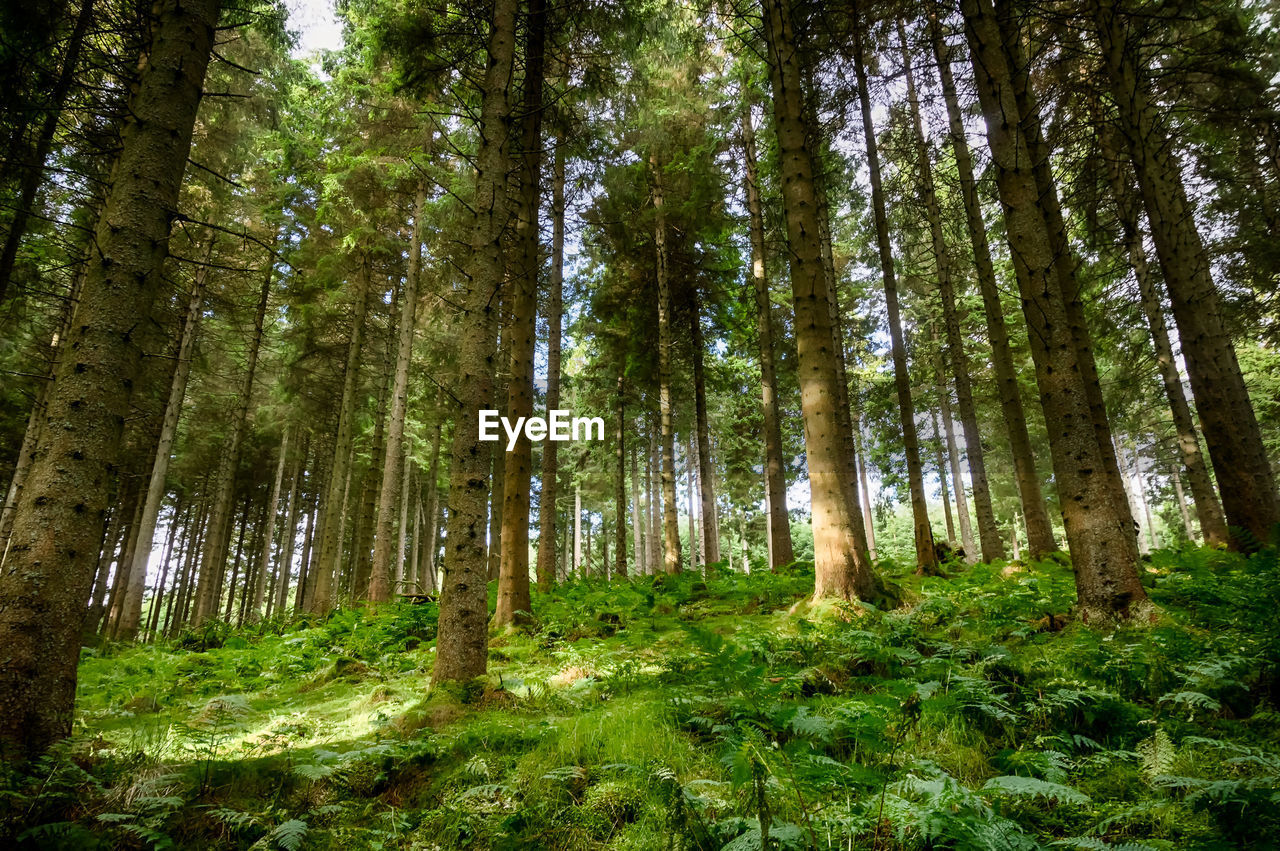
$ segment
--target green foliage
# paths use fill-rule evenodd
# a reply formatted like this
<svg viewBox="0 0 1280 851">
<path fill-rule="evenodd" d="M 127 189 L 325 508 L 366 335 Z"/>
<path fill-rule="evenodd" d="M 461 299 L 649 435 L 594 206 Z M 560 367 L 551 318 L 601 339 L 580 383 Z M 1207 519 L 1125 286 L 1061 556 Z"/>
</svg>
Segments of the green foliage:
<svg viewBox="0 0 1280 851">
<path fill-rule="evenodd" d="M 396 606 L 228 634 L 219 647 L 195 652 L 178 643 L 93 654 L 82 663 L 79 733 L 69 745 L 0 784 L 0 839 L 18 847 L 465 848 L 758 848 L 766 830 L 771 848 L 1143 849 L 1264 847 L 1280 838 L 1280 716 L 1272 707 L 1274 626 L 1262 605 L 1228 610 L 1236 588 L 1273 588 L 1274 557 L 1189 551 L 1153 557 L 1152 594 L 1166 608 L 1161 623 L 1100 633 L 1073 622 L 1057 632 L 1038 626 L 1047 614 L 1068 611 L 1073 594 L 1069 566 L 1047 561 L 1006 577 L 999 566 L 975 565 L 947 578 L 898 575 L 906 601 L 900 609 L 791 608 L 811 591 L 811 568 L 801 562 L 775 574 L 651 577 L 570 584 L 533 600 L 538 620 L 526 631 L 493 638 L 490 673 L 461 696 L 424 699 L 436 618 L 434 606 Z"/>
</svg>

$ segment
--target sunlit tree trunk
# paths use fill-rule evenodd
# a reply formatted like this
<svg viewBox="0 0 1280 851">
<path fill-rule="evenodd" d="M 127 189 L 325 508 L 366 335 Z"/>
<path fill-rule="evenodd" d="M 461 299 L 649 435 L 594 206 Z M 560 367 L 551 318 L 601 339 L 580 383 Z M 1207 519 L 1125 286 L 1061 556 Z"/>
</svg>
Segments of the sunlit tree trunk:
<svg viewBox="0 0 1280 851">
<path fill-rule="evenodd" d="M 839 426 L 839 387 L 818 220 L 813 158 L 806 131 L 803 86 L 790 0 L 764 0 L 763 11 L 788 241 L 794 305 L 801 399 L 812 508 L 815 562 L 815 598 L 868 599 L 876 593 L 865 544 L 857 538 L 856 528 L 860 526 L 847 499 L 845 445 Z"/>
<path fill-rule="evenodd" d="M 631 508 L 632 544 L 634 563 L 635 567 L 633 572 L 637 575 L 644 575 L 648 572 L 647 567 L 644 540 L 645 534 L 640 497 L 638 465 L 636 448 L 633 443 L 629 450 L 630 460 L 630 486 Z"/>
<path fill-rule="evenodd" d="M 614 578 L 624 578 L 628 576 L 627 563 L 627 537 L 626 530 L 627 508 L 626 477 L 626 447 L 625 378 L 620 375 L 617 382 L 616 404 L 617 410 L 617 426 L 615 438 L 615 519 Z"/>
<path fill-rule="evenodd" d="M 544 0 L 532 0 L 528 6 L 524 77 L 521 108 L 520 172 L 516 237 L 518 248 L 517 266 L 513 276 L 510 373 L 507 404 L 510 419 L 533 415 L 537 299 L 540 268 L 540 224 L 544 55 L 547 11 Z M 522 429 L 512 450 L 506 453 L 501 560 L 494 625 L 505 626 L 532 615 L 529 575 L 529 533 L 531 504 L 532 444 Z"/>
<path fill-rule="evenodd" d="M 510 164 L 508 141 L 510 120 L 508 98 L 515 48 L 517 0 L 495 0 L 492 10 L 480 118 L 480 138 L 474 206 L 476 214 L 459 325 L 458 371 L 455 395 L 458 401 L 452 443 L 447 542 L 449 554 L 441 584 L 439 635 L 432 684 L 466 680 L 484 674 L 487 668 L 487 577 L 484 530 L 486 512 L 488 452 L 479 439 L 478 411 L 492 404 L 495 345 L 495 297 L 503 283 L 503 233 L 508 219 L 507 175 Z"/>
<path fill-rule="evenodd" d="M 252 594 L 246 619 L 250 622 L 256 622 L 261 611 L 267 586 L 266 581 L 270 566 L 278 504 L 286 467 L 289 442 L 289 428 L 287 424 L 282 434 L 276 470 L 267 503 L 268 508 L 264 516 L 261 548 L 258 554 Z"/>
<path fill-rule="evenodd" d="M 168 0 L 157 4 L 148 59 L 133 90 L 112 183 L 97 232 L 68 350 L 75 354 L 60 361 L 46 410 L 47 422 L 16 511 L 5 570 L 0 579 L 0 713 L 0 759 L 34 757 L 70 733 L 81 630 L 129 405 L 142 356 L 133 337 L 140 317 L 148 317 L 161 287 L 161 275 L 219 11 L 219 0 Z"/>
<path fill-rule="evenodd" d="M 721 560 L 716 521 L 716 500 L 710 448 L 710 439 L 706 400 L 704 359 L 705 344 L 701 323 L 700 297 L 694 285 L 691 296 L 690 325 L 693 367 L 698 473 L 703 562 L 706 566 Z"/>
<path fill-rule="evenodd" d="M 934 436 L 934 444 L 936 452 L 936 467 L 939 475 L 941 500 L 943 505 L 945 525 L 947 531 L 948 545 L 954 548 L 955 544 L 955 530 L 950 502 L 946 463 L 944 456 L 943 438 L 938 423 L 937 411 L 930 412 Z M 954 450 L 954 440 L 950 446 Z"/>
<path fill-rule="evenodd" d="M 1006 228 L 1023 302 L 1042 405 L 1049 431 L 1054 470 L 1075 574 L 1081 616 L 1095 622 L 1149 614 L 1152 607 L 1137 575 L 1137 551 L 1131 514 L 1119 483 L 1110 481 L 1110 468 L 1100 444 L 1080 362 L 1080 350 L 1060 283 L 1059 263 L 1071 261 L 1060 254 L 1060 240 L 1051 235 L 1029 151 L 1001 29 L 989 0 L 963 0 L 966 33 L 1006 220 Z"/>
</svg>

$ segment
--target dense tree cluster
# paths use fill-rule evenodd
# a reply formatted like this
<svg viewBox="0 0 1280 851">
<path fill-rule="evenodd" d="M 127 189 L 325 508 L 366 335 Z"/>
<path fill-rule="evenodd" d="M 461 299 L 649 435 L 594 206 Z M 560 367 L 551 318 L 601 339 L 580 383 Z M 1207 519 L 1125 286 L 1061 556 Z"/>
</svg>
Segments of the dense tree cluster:
<svg viewBox="0 0 1280 851">
<path fill-rule="evenodd" d="M 346 46 L 318 57 L 294 58 L 285 7 L 273 0 L 81 0 L 0 11 L 0 483 L 0 753 L 32 757 L 69 732 L 82 643 L 155 640 L 215 621 L 256 622 L 438 593 L 441 619 L 432 682 L 466 681 L 486 672 L 489 632 L 535 619 L 530 592 L 570 577 L 781 568 L 799 557 L 815 563 L 813 597 L 893 605 L 877 565 L 890 558 L 935 573 L 947 563 L 1069 553 L 1082 621 L 1098 628 L 1155 614 L 1140 579 L 1141 556 L 1160 543 L 1258 549 L 1280 524 L 1277 252 L 1280 146 L 1277 36 L 1262 8 L 1192 0 L 971 0 L 882 4 L 781 0 L 729 4 L 516 0 L 472 4 L 354 0 L 339 4 Z M 478 412 L 495 408 L 512 419 L 559 407 L 607 421 L 604 442 L 482 442 Z"/>
</svg>

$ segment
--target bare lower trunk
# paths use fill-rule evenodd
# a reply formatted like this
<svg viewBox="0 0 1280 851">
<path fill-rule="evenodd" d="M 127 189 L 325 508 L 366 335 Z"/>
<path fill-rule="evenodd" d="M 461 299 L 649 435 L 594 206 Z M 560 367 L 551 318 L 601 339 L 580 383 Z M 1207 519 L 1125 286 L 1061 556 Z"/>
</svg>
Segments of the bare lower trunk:
<svg viewBox="0 0 1280 851">
<path fill-rule="evenodd" d="M 930 154 L 924 134 L 905 28 L 900 18 L 898 24 L 920 175 L 920 189 L 923 196 L 928 219 L 942 305 L 947 345 L 947 358 L 954 377 L 978 524 L 983 560 L 990 561 L 1004 557 L 1003 544 L 995 520 L 986 473 L 985 462 L 969 374 L 970 370 L 962 336 L 949 248 L 943 230 L 942 213 L 935 189 Z M 958 454 L 950 450 L 960 523 L 966 558 L 971 564 L 978 559 L 970 531 L 966 537 L 969 525 L 963 480 L 957 471 L 959 464 Z M 952 422 L 944 409 L 944 417 L 950 431 Z"/>
<path fill-rule="evenodd" d="M 802 79 L 791 0 L 764 0 L 763 11 L 776 132 L 778 143 L 794 304 L 802 408 L 812 507 L 815 562 L 815 598 L 869 599 L 876 591 L 867 553 L 856 535 L 857 518 L 852 514 L 843 477 L 847 475 L 846 450 L 839 427 L 839 389 L 816 203 L 814 162 L 806 130 Z"/>
<path fill-rule="evenodd" d="M 117 633 L 118 640 L 133 641 L 137 636 L 145 589 L 146 574 L 157 520 L 166 490 L 169 463 L 190 371 L 192 350 L 202 310 L 204 287 L 208 266 L 203 264 L 196 270 L 176 357 L 177 361 L 172 380 L 138 533 L 139 546 L 135 550 Z M 205 259 L 207 263 L 212 254 L 215 238 L 211 236 Z"/>
<path fill-rule="evenodd" d="M 1100 444 L 1080 359 L 1080 346 L 1060 282 L 1064 275 L 1057 264 L 1073 262 L 1060 251 L 1065 235 L 1052 236 L 1044 208 L 1041 182 L 1027 165 L 1031 160 L 1023 125 L 1033 116 L 1023 115 L 1013 87 L 1011 63 L 1000 27 L 989 0 L 963 0 L 963 10 L 977 87 L 984 114 L 1018 282 L 1022 296 L 1041 399 L 1049 431 L 1055 476 L 1076 577 L 1079 604 L 1083 619 L 1101 621 L 1148 614 L 1152 607 L 1136 573 L 1137 553 L 1131 515 L 1117 482 L 1110 481 L 1110 465 Z"/>
<path fill-rule="evenodd" d="M 1204 462 L 1193 417 L 1184 392 L 1182 378 L 1177 367 L 1156 282 L 1150 272 L 1138 218 L 1138 207 L 1123 174 L 1120 163 L 1113 154 L 1108 163 L 1109 178 L 1131 267 L 1138 285 L 1142 307 L 1150 331 L 1158 367 L 1169 403 L 1183 466 L 1187 473 L 1204 542 L 1211 546 L 1227 545 L 1230 540 L 1221 505 Z M 1104 139 L 1104 146 L 1110 147 Z"/>
<path fill-rule="evenodd" d="M 630 449 L 630 487 L 631 507 L 632 541 L 635 563 L 635 568 L 633 572 L 637 575 L 643 575 L 648 572 L 647 567 L 644 540 L 645 536 L 640 497 L 638 465 L 636 447 L 633 443 Z"/>
<path fill-rule="evenodd" d="M 721 561 L 716 519 L 716 500 L 710 448 L 710 439 L 706 400 L 704 365 L 704 342 L 701 321 L 700 299 L 695 286 L 692 295 L 690 318 L 695 404 L 695 415 L 700 503 L 700 515 L 702 519 L 702 544 L 705 566 Z"/>
<path fill-rule="evenodd" d="M 509 109 L 507 94 L 512 74 L 518 5 L 514 0 L 494 0 L 488 44 L 489 60 L 483 87 L 474 207 L 476 214 L 459 326 L 458 373 L 455 394 L 458 402 L 452 442 L 447 542 L 449 553 L 441 586 L 439 634 L 432 684 L 470 680 L 487 670 L 487 573 L 484 526 L 486 516 L 488 452 L 479 439 L 478 411 L 492 404 L 496 318 L 493 313 L 503 276 L 502 240 L 508 217 L 507 193 Z"/>
<path fill-rule="evenodd" d="M 320 504 L 321 518 L 319 522 L 320 538 L 313 554 L 316 562 L 310 567 L 305 598 L 307 610 L 319 614 L 327 613 L 335 604 L 334 581 L 342 546 L 339 528 L 348 484 L 355 412 L 356 394 L 370 290 L 368 255 L 362 258 L 355 296 L 355 306 L 348 343 L 338 421 L 326 491 Z"/>
<path fill-rule="evenodd" d="M 1219 487 L 1228 524 L 1247 531 L 1248 538 L 1240 542 L 1247 547 L 1268 541 L 1274 526 L 1280 522 L 1280 496 L 1234 348 L 1222 319 L 1218 294 L 1212 279 L 1210 263 L 1183 185 L 1181 169 L 1165 131 L 1127 36 L 1125 14 L 1117 0 L 1094 0 L 1094 19 L 1122 135 L 1126 142 L 1151 227 L 1152 236 L 1171 303 L 1192 390 Z"/>
<path fill-rule="evenodd" d="M 650 165 L 653 181 L 652 193 L 655 212 L 655 245 L 657 266 L 659 338 L 658 343 L 659 409 L 662 461 L 661 476 L 663 505 L 664 571 L 670 575 L 682 570 L 675 488 L 674 431 L 671 402 L 671 351 L 672 345 L 670 284 L 667 261 L 662 168 L 655 158 L 651 158 Z"/>
<path fill-rule="evenodd" d="M 245 373 L 232 420 L 231 432 L 220 456 L 217 493 L 201 565 L 194 621 L 197 626 L 206 618 L 217 614 L 222 575 L 225 570 L 230 533 L 231 506 L 252 396 L 257 365 L 261 348 L 276 259 L 273 252 L 267 259 L 267 270 L 259 295 Z"/>
<path fill-rule="evenodd" d="M 282 435 L 276 470 L 267 503 L 267 509 L 264 516 L 261 548 L 258 554 L 252 594 L 246 619 L 250 622 L 257 622 L 261 611 L 267 586 L 266 581 L 270 566 L 278 504 L 287 460 L 289 440 L 289 429 L 287 424 Z M 293 530 L 287 530 L 290 536 Z"/>
<path fill-rule="evenodd" d="M 548 330 L 548 356 L 546 395 L 547 410 L 557 410 L 560 400 L 561 344 L 565 218 L 564 184 L 565 180 L 565 165 L 562 147 L 564 139 L 556 139 L 552 181 L 552 220 L 551 275 L 547 312 Z M 541 493 L 539 520 L 539 541 L 536 570 L 538 589 L 544 592 L 549 590 L 555 579 L 557 527 L 558 441 L 545 441 L 542 446 Z"/>
<path fill-rule="evenodd" d="M 940 484 L 940 495 L 943 506 L 948 545 L 954 549 L 956 538 L 952 511 L 950 504 L 947 469 L 942 436 L 936 411 L 930 412 L 934 436 L 934 444 L 936 452 L 936 468 L 938 472 Z M 950 445 L 954 450 L 954 440 Z"/>
<path fill-rule="evenodd" d="M 857 79 L 865 146 L 872 189 L 872 203 L 891 342 L 891 350 L 913 519 L 917 573 L 936 573 L 938 563 L 924 489 L 922 468 L 905 344 L 903 337 L 895 268 L 889 239 L 886 203 L 883 192 L 877 140 L 873 121 L 862 41 L 862 21 L 855 21 L 853 65 Z"/>
<path fill-rule="evenodd" d="M 134 338 L 140 317 L 149 317 L 161 284 L 162 270 L 219 11 L 218 0 L 169 0 L 157 4 L 148 59 L 133 89 L 112 184 L 89 259 L 89 267 L 67 350 L 76 354 L 60 362 L 46 411 L 47 426 L 35 451 L 28 483 L 17 503 L 5 572 L 0 577 L 0 645 L 6 649 L 0 662 L 0 759 L 35 757 L 70 732 L 81 631 L 133 387 L 140 370 L 141 354 Z"/>
<path fill-rule="evenodd" d="M 382 475 L 375 525 L 374 545 L 367 600 L 373 603 L 384 602 L 391 598 L 392 588 L 389 580 L 392 542 L 393 512 L 397 494 L 401 491 L 402 479 L 406 474 L 403 466 L 405 421 L 407 412 L 408 382 L 415 328 L 422 254 L 423 229 L 422 225 L 427 199 L 425 183 L 420 182 L 417 190 L 408 269 L 403 289 L 401 310 L 397 325 L 397 346 L 390 415 L 384 451 L 381 459 Z"/>
<path fill-rule="evenodd" d="M 786 486 L 777 392 L 772 311 L 766 267 L 763 212 L 758 180 L 755 144 L 749 106 L 743 112 L 741 128 L 746 174 L 746 190 L 751 248 L 751 271 L 755 297 L 760 364 L 765 460 L 765 481 L 770 569 L 776 569 L 795 560 L 786 505 Z"/>
<path fill-rule="evenodd" d="M 1057 549 L 1032 450 L 1016 371 L 992 261 L 969 148 L 951 69 L 950 57 L 937 16 L 931 14 L 929 23 L 932 42 L 948 113 L 950 134 L 974 258 L 976 275 L 981 293 L 1002 411 L 1009 441 L 1020 498 L 1027 521 L 1027 532 L 1032 558 L 1039 558 Z"/>
</svg>

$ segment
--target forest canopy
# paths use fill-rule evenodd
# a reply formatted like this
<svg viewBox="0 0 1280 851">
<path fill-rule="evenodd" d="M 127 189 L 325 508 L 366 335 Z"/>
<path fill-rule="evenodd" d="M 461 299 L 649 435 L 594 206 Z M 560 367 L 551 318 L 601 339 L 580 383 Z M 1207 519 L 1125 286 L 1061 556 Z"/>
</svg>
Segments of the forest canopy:
<svg viewBox="0 0 1280 851">
<path fill-rule="evenodd" d="M 1264 848 L 1277 834 L 1280 490 L 1280 33 L 1270 4 L 1188 0 L 732 0 L 495 0 L 461 5 L 433 0 L 53 0 L 0 7 L 0 842 L 30 847 Z"/>
</svg>

